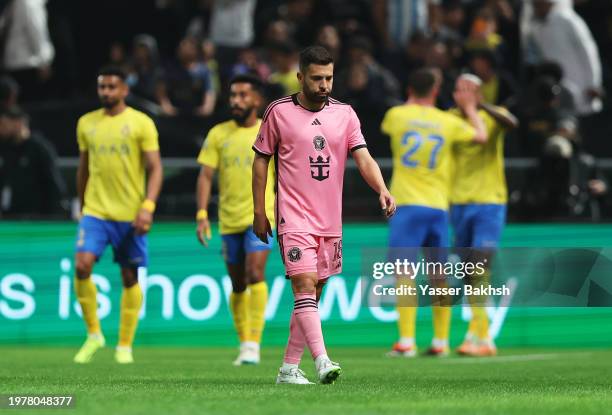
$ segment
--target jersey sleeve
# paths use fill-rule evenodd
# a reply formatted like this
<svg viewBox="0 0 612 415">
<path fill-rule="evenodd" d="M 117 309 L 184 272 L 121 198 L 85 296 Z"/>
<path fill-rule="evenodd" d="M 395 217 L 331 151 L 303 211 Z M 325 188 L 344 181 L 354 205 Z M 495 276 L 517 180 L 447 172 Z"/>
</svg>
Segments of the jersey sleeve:
<svg viewBox="0 0 612 415">
<path fill-rule="evenodd" d="M 81 117 L 78 121 L 76 130 L 78 146 L 80 152 L 84 152 L 88 151 L 88 146 L 85 133 L 84 123 L 82 118 Z"/>
<path fill-rule="evenodd" d="M 387 110 L 385 114 L 382 122 L 380 128 L 382 133 L 387 134 L 385 135 L 391 136 L 392 134 L 392 112 L 393 108 Z"/>
<path fill-rule="evenodd" d="M 352 152 L 361 148 L 367 147 L 365 139 L 362 133 L 359 119 L 357 115 L 352 108 L 350 108 L 349 119 L 347 129 L 348 141 L 347 139 L 348 149 Z"/>
<path fill-rule="evenodd" d="M 200 152 L 197 160 L 199 164 L 208 166 L 215 169 L 219 166 L 219 151 L 217 143 L 217 138 L 216 129 L 214 128 L 209 131 L 209 132 L 203 144 L 202 148 Z"/>
<path fill-rule="evenodd" d="M 456 116 L 451 115 L 451 127 L 450 132 L 451 140 L 457 142 L 468 142 L 473 141 L 476 135 L 476 131 L 474 127 L 468 122 Z"/>
<path fill-rule="evenodd" d="M 270 156 L 274 154 L 276 150 L 280 137 L 276 120 L 274 110 L 269 108 L 265 114 L 256 139 L 252 147 L 255 152 L 262 155 Z"/>
<path fill-rule="evenodd" d="M 159 150 L 158 137 L 158 132 L 155 124 L 152 119 L 147 116 L 144 116 L 142 121 L 140 146 L 142 151 L 146 152 Z"/>
</svg>

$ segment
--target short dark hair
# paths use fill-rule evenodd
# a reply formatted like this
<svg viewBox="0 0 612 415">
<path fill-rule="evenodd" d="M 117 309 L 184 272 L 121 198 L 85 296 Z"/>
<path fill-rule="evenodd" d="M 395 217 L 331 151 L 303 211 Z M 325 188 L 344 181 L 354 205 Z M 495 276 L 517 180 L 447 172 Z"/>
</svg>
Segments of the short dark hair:
<svg viewBox="0 0 612 415">
<path fill-rule="evenodd" d="M 421 98 L 427 96 L 431 92 L 433 88 L 439 80 L 440 76 L 439 71 L 434 68 L 421 68 L 411 73 L 408 80 L 408 86 L 413 92 L 417 97 Z"/>
<path fill-rule="evenodd" d="M 234 76 L 229 82 L 229 86 L 238 83 L 247 83 L 251 85 L 252 89 L 259 93 L 263 93 L 264 87 L 264 82 L 258 77 L 254 75 L 247 73 L 239 74 Z"/>
<path fill-rule="evenodd" d="M 299 61 L 299 70 L 303 73 L 310 64 L 323 65 L 327 65 L 333 62 L 333 58 L 326 48 L 319 46 L 311 46 L 304 49 L 300 52 Z"/>
<path fill-rule="evenodd" d="M 108 65 L 110 66 L 105 66 L 101 68 L 98 72 L 98 76 L 116 76 L 120 78 L 123 82 L 125 82 L 127 78 L 127 74 L 125 70 L 124 70 L 118 66 L 112 65 Z"/>
</svg>

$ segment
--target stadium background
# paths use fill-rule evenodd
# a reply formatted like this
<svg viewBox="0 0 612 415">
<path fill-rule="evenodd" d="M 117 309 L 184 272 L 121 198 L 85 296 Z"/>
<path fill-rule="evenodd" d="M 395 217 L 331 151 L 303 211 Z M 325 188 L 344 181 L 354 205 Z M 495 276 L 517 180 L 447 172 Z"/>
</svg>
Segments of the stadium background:
<svg viewBox="0 0 612 415">
<path fill-rule="evenodd" d="M 134 71 L 133 46 L 138 34 L 147 33 L 157 42 L 160 70 L 172 67 L 177 45 L 187 35 L 195 35 L 198 42 L 206 39 L 213 1 L 109 1 L 91 3 L 73 0 L 51 0 L 38 11 L 48 18 L 49 38 L 56 50 L 53 59 L 37 67 L 5 70 L 21 87 L 17 100 L 30 116 L 31 127 L 57 150 L 56 164 L 63 178 L 56 204 L 37 211 L 20 212 L 3 209 L 0 227 L 0 344 L 78 344 L 82 339 L 82 322 L 76 313 L 71 281 L 76 208 L 74 179 L 78 153 L 74 131 L 77 117 L 97 106 L 94 83 L 96 70 L 109 61 Z M 152 287 L 147 299 L 146 316 L 141 322 L 136 344 L 215 345 L 236 345 L 222 282 L 224 274 L 218 233 L 207 251 L 197 244 L 192 218 L 195 211 L 196 154 L 209 127 L 227 117 L 222 84 L 229 74 L 221 72 L 216 87 L 217 103 L 214 112 L 204 118 L 187 113 L 167 116 L 157 102 L 133 95 L 130 103 L 152 114 L 158 127 L 165 166 L 165 182 L 151 239 L 151 263 L 147 274 L 168 276 L 172 292 L 171 317 L 163 318 L 164 303 L 159 286 Z M 541 154 L 526 143 L 524 130 L 507 138 L 507 170 L 510 194 L 510 224 L 504 234 L 503 246 L 611 246 L 611 226 L 583 223 L 610 219 L 609 194 L 594 197 L 588 193 L 582 210 L 572 198 L 572 185 L 585 185 L 557 175 L 558 183 L 534 183 L 533 177 L 541 173 Z M 253 17 L 254 33 L 252 48 L 258 62 L 233 62 L 209 55 L 203 64 L 214 74 L 214 67 L 229 67 L 232 72 L 253 69 L 261 73 L 273 72 L 286 56 L 290 61 L 296 49 L 315 40 L 316 29 L 326 23 L 336 28 L 341 44 L 337 75 L 348 74 L 347 83 L 362 65 L 351 60 L 350 48 L 370 51 L 375 62 L 390 63 L 375 67 L 389 69 L 398 62 L 389 57 L 371 20 L 371 1 L 258 1 Z M 514 80 L 513 98 L 520 104 L 534 81 L 531 68 L 522 60 L 520 36 L 521 1 L 441 1 L 441 15 L 458 6 L 464 11 L 459 55 L 451 55 L 455 40 L 428 33 L 432 18 L 423 32 L 412 34 L 419 46 L 427 45 L 409 69 L 425 63 L 444 65 L 447 85 L 452 85 L 452 76 L 468 65 L 469 35 L 482 6 L 492 7 L 497 25 L 494 33 L 503 39 L 504 48 L 492 48 L 502 71 Z M 509 309 L 498 339 L 499 346 L 609 346 L 611 340 L 609 331 L 610 309 Z M 350 301 L 359 267 L 360 250 L 364 245 L 384 247 L 387 231 L 373 197 L 349 163 L 345 194 L 345 272 L 342 278 Z M 377 71 L 370 71 L 367 92 L 339 88 L 339 97 L 356 106 L 371 150 L 380 162 L 388 179 L 390 172 L 388 141 L 377 131 L 384 109 L 403 98 L 401 75 L 390 92 L 376 87 Z M 361 306 L 354 321 L 343 320 L 336 296 L 324 321 L 329 345 L 389 345 L 394 338 L 395 324 L 380 322 Z M 580 123 L 581 152 L 596 155 L 597 177 L 605 182 L 612 172 L 611 117 L 606 100 L 601 112 L 571 115 Z M 576 1 L 576 10 L 587 23 L 597 43 L 603 66 L 603 88 L 610 85 L 610 56 L 612 35 L 606 27 L 612 16 L 612 7 L 608 2 Z M 94 272 L 107 280 L 99 287 L 110 299 L 111 313 L 101 321 L 110 339 L 117 324 L 120 280 L 108 252 Z M 285 285 L 275 313 L 271 313 L 263 344 L 281 345 L 285 340 L 290 298 Z M 535 185 L 544 188 L 562 189 L 560 206 L 532 203 L 526 197 Z M 419 340 L 427 339 L 431 327 L 429 309 L 423 309 L 419 318 Z M 267 272 L 271 288 L 282 270 L 278 255 L 272 255 Z M 454 316 L 452 342 L 457 344 L 464 328 L 458 307 Z M 14 92 L 12 83 L 3 82 L 3 101 Z M 448 48 L 440 56 L 430 56 L 426 50 L 437 51 L 441 41 Z M 283 92 L 283 84 L 270 87 L 270 99 Z M 210 307 L 212 285 L 216 286 L 218 305 Z M 187 278 L 201 276 L 191 280 L 193 290 L 181 289 Z M 514 13 L 512 18 L 502 13 L 504 2 Z M 0 4 L 3 13 L 12 2 L 3 0 Z M 217 45 L 217 50 L 232 55 L 232 51 Z M 538 222 L 524 226 L 523 221 Z"/>
</svg>

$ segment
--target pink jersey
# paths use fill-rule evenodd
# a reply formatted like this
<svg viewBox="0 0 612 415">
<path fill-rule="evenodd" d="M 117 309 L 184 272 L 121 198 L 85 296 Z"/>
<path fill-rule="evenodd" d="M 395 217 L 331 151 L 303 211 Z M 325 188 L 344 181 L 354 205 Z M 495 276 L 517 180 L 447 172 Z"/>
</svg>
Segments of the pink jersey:
<svg viewBox="0 0 612 415">
<path fill-rule="evenodd" d="M 268 106 L 256 141 L 252 149 L 263 155 L 274 155 L 277 163 L 277 231 L 279 235 L 290 232 L 307 233 L 319 236 L 342 236 L 341 218 L 343 181 L 345 165 L 349 152 L 366 146 L 358 118 L 351 106 L 330 98 L 324 107 L 318 111 L 311 111 L 299 105 L 296 94 L 273 102 Z"/>
</svg>

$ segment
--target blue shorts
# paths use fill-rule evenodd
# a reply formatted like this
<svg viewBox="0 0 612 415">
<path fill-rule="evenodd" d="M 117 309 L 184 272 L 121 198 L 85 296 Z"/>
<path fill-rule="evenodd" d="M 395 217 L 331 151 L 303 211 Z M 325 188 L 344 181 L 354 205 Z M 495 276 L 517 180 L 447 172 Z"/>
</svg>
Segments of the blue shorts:
<svg viewBox="0 0 612 415">
<path fill-rule="evenodd" d="M 114 261 L 124 267 L 136 268 L 147 265 L 148 261 L 147 246 L 147 239 L 146 235 L 136 235 L 132 226 L 131 222 L 122 222 L 98 219 L 92 216 L 85 216 L 80 220 L 76 245 L 77 252 L 87 252 L 92 253 L 99 259 L 108 245 L 112 245 L 114 256 Z"/>
<path fill-rule="evenodd" d="M 463 204 L 459 205 L 452 205 L 450 213 L 451 221 L 455 236 L 455 247 L 494 248 L 498 247 L 505 222 L 506 212 L 506 205 L 502 204 Z"/>
<path fill-rule="evenodd" d="M 239 233 L 222 235 L 222 254 L 226 263 L 229 264 L 237 264 L 245 262 L 245 256 L 250 253 L 260 251 L 271 250 L 274 243 L 274 237 L 268 236 L 268 243 L 263 243 L 254 233 L 252 227 L 248 227 L 246 231 Z"/>
<path fill-rule="evenodd" d="M 390 230 L 389 237 L 389 248 L 448 248 L 449 244 L 448 228 L 449 224 L 448 217 L 448 212 L 445 210 L 413 205 L 398 206 L 395 215 L 390 218 L 389 223 Z M 397 259 L 399 253 L 404 258 L 412 260 L 416 260 L 419 249 L 405 250 L 393 250 L 396 254 L 390 253 L 390 259 Z M 445 260 L 447 249 L 434 249 L 429 252 L 425 251 L 425 256 L 430 260 Z"/>
</svg>

